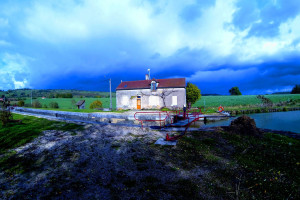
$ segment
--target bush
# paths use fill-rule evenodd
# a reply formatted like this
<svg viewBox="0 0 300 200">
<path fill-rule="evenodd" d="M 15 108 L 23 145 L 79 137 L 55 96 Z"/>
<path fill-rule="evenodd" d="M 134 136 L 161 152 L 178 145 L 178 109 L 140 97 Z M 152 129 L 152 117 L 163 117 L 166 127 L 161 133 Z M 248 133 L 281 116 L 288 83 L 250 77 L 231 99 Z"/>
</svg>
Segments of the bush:
<svg viewBox="0 0 300 200">
<path fill-rule="evenodd" d="M 26 103 L 22 100 L 20 100 L 19 102 L 18 100 L 18 105 L 19 107 L 23 107 L 25 104 Z"/>
<path fill-rule="evenodd" d="M 41 108 L 42 107 L 41 103 L 37 100 L 35 100 L 34 102 L 33 100 L 32 107 L 35 108 Z"/>
<path fill-rule="evenodd" d="M 30 103 L 26 103 L 25 102 L 24 107 L 31 107 L 31 104 Z"/>
<path fill-rule="evenodd" d="M 72 93 L 58 93 L 54 96 L 57 98 L 73 98 L 73 97 Z"/>
<path fill-rule="evenodd" d="M 47 108 L 49 107 L 45 104 L 44 103 L 43 108 Z"/>
<path fill-rule="evenodd" d="M 163 107 L 159 110 L 164 111 L 170 111 L 172 110 L 166 107 Z"/>
<path fill-rule="evenodd" d="M 52 108 L 59 108 L 59 106 L 57 102 L 50 102 L 49 107 Z"/>
<path fill-rule="evenodd" d="M 89 108 L 92 109 L 97 109 L 102 108 L 102 102 L 99 100 L 97 100 L 91 103 Z"/>
</svg>

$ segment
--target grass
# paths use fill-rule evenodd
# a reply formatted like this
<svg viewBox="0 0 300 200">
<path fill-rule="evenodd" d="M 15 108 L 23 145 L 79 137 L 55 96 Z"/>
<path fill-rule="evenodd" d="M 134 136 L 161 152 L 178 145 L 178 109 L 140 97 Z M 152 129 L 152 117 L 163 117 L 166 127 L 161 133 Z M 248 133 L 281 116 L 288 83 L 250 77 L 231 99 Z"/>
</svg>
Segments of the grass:
<svg viewBox="0 0 300 200">
<path fill-rule="evenodd" d="M 201 99 L 196 102 L 193 106 L 197 107 L 201 106 L 210 107 L 216 107 L 216 110 L 220 105 L 225 106 L 243 106 L 261 104 L 261 102 L 257 97 L 256 99 L 256 95 L 243 95 L 239 96 L 202 96 Z M 299 100 L 300 98 L 300 94 L 284 94 L 282 95 L 265 95 L 265 97 L 270 99 L 273 103 L 278 103 L 281 101 L 287 101 L 292 99 L 295 100 Z"/>
<path fill-rule="evenodd" d="M 86 100 L 85 107 L 88 108 L 83 110 L 88 110 L 91 103 L 96 100 L 100 100 L 102 102 L 103 106 L 103 108 L 109 108 L 110 106 L 110 98 L 47 98 L 45 99 L 39 98 L 35 99 L 33 99 L 34 100 L 32 101 L 37 100 L 43 105 L 41 106 L 47 105 L 48 108 L 51 102 L 57 102 L 59 106 L 60 109 L 63 109 L 75 111 L 78 110 L 77 107 L 72 104 L 72 100 L 74 100 L 76 102 L 78 102 L 80 100 Z M 114 110 L 116 107 L 116 99 L 114 96 L 112 99 L 112 106 Z M 31 104 L 31 99 L 29 98 L 28 98 L 25 100 L 25 104 Z"/>
<path fill-rule="evenodd" d="M 89 113 L 102 112 L 110 112 L 119 113 L 123 113 L 129 110 L 119 110 L 105 111 L 101 110 L 87 109 L 71 109 L 55 108 L 35 108 L 33 109 L 48 110 L 60 111 L 73 112 Z"/>
<path fill-rule="evenodd" d="M 39 118 L 14 114 L 13 113 L 13 118 L 17 120 L 22 120 L 22 124 L 12 124 L 5 126 L 0 125 L 0 153 L 12 148 L 14 148 L 23 145 L 37 137 L 45 130 L 61 130 L 65 131 L 69 130 L 78 129 L 82 126 L 74 124 L 55 121 L 51 121 L 46 119 Z"/>
<path fill-rule="evenodd" d="M 209 169 L 209 173 L 202 178 L 204 184 L 200 185 L 202 190 L 215 196 L 220 196 L 225 199 L 233 199 L 237 198 L 244 199 L 299 199 L 300 195 L 299 189 L 300 187 L 300 142 L 299 140 L 276 134 L 270 133 L 266 133 L 260 139 L 252 136 L 236 135 L 221 130 L 216 132 L 203 132 L 191 133 L 179 140 L 176 148 L 162 147 L 153 147 L 159 149 L 165 155 L 164 159 L 168 162 L 172 163 L 173 168 L 178 169 L 190 170 L 202 168 Z M 189 187 L 193 187 L 200 183 L 195 182 L 191 182 Z"/>
<path fill-rule="evenodd" d="M 193 103 L 193 107 L 201 107 L 205 106 L 204 113 L 215 113 L 221 104 L 227 110 L 234 110 L 257 109 L 261 109 L 261 101 L 254 95 L 243 95 L 241 96 L 202 96 L 200 100 L 198 100 L 194 105 Z M 65 111 L 76 112 L 84 112 L 88 113 L 97 112 L 102 112 L 99 110 L 88 109 L 91 103 L 96 100 L 100 100 L 103 104 L 103 108 L 110 108 L 110 98 L 54 98 L 48 99 L 36 98 L 42 105 L 42 106 L 47 105 L 48 108 L 42 108 L 40 109 L 53 110 Z M 268 98 L 274 103 L 284 102 L 290 100 L 295 100 L 300 101 L 300 94 L 283 94 L 281 95 L 264 95 Z M 76 106 L 72 105 L 72 99 L 76 102 L 83 99 L 87 101 L 85 105 L 86 109 L 77 110 Z M 51 102 L 57 102 L 59 106 L 59 109 L 53 109 L 48 107 Z M 112 99 L 112 105 L 113 109 L 116 109 L 116 99 L 114 96 Z M 30 104 L 31 101 L 29 97 L 25 101 L 26 104 Z M 116 112 L 125 112 L 123 111 L 113 111 Z M 17 103 L 16 101 L 12 103 Z M 288 105 L 284 107 L 289 107 Z"/>
<path fill-rule="evenodd" d="M 197 107 L 205 107 L 205 108 L 201 110 L 207 113 L 215 113 L 220 105 L 224 106 L 225 111 L 228 110 L 232 111 L 249 110 L 257 110 L 254 112 L 262 112 L 261 108 L 261 104 L 262 102 L 255 96 L 257 95 L 243 95 L 241 96 L 202 96 L 200 100 L 199 100 L 192 106 Z M 265 97 L 269 98 L 273 103 L 286 102 L 290 100 L 295 100 L 298 102 L 297 105 L 285 106 L 285 109 L 289 108 L 287 107 L 299 106 L 300 98 L 300 94 L 283 94 L 281 95 L 265 95 Z"/>
<path fill-rule="evenodd" d="M 300 151 L 300 141 L 288 137 L 270 133 L 267 133 L 262 140 L 258 140 L 252 137 L 247 137 L 243 138 L 239 137 L 233 137 L 227 134 L 227 139 L 236 146 L 236 151 L 234 155 L 239 165 L 245 172 L 246 179 L 244 181 L 244 186 L 250 189 L 251 192 L 255 193 L 257 197 L 263 197 L 271 199 L 288 199 L 288 197 L 294 193 L 294 195 L 299 192 L 300 182 L 300 173 L 299 169 Z"/>
</svg>

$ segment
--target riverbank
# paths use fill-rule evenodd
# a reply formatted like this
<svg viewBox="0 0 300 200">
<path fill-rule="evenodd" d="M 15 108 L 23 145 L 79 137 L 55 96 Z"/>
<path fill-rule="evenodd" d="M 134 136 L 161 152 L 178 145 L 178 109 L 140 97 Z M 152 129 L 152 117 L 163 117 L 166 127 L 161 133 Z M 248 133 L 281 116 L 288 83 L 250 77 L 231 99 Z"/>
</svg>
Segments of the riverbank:
<svg viewBox="0 0 300 200">
<path fill-rule="evenodd" d="M 166 132 L 132 127 L 126 127 L 79 123 L 74 129 L 60 130 L 65 124 L 51 126 L 53 130 L 41 130 L 40 134 L 25 144 L 15 146 L 0 154 L 0 199 L 45 199 L 49 198 L 56 199 L 199 199 L 260 199 L 264 198 L 273 199 L 300 199 L 299 165 L 300 155 L 300 141 L 286 136 L 266 132 L 258 139 L 254 136 L 233 134 L 225 128 L 219 127 L 190 132 L 178 142 L 176 146 L 165 146 L 153 145 L 157 139 L 165 136 Z M 27 128 L 37 120 L 40 126 L 48 122 L 32 117 L 23 117 L 23 124 L 17 124 L 13 132 L 21 132 L 25 128 L 28 136 L 31 131 Z"/>
<path fill-rule="evenodd" d="M 243 109 L 229 110 L 225 112 L 231 113 L 229 114 L 234 115 L 245 114 L 258 113 L 263 113 L 276 112 L 280 112 L 295 111 L 300 110 L 300 107 L 269 107 L 263 108 L 265 107 L 255 107 L 257 108 Z"/>
</svg>

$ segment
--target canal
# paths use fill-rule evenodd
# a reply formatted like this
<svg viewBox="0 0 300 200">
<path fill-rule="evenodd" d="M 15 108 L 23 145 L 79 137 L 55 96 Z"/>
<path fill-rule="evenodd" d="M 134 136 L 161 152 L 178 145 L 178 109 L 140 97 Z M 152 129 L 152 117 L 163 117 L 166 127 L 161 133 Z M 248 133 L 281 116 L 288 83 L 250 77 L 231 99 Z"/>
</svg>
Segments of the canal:
<svg viewBox="0 0 300 200">
<path fill-rule="evenodd" d="M 274 130 L 289 131 L 297 133 L 300 133 L 300 111 L 289 111 L 287 112 L 278 112 L 266 113 L 246 114 L 250 117 L 254 119 L 258 128 L 272 129 Z M 207 123 L 204 127 L 225 126 L 226 126 L 230 125 L 231 121 L 237 118 L 238 116 L 237 117 L 219 121 Z"/>
</svg>

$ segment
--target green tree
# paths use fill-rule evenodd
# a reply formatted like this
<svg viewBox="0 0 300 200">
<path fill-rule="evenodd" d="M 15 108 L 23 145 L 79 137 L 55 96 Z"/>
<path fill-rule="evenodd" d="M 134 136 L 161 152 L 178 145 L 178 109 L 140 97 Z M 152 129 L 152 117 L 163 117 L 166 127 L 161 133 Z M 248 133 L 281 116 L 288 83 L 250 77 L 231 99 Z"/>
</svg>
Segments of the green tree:
<svg viewBox="0 0 300 200">
<path fill-rule="evenodd" d="M 199 88 L 195 85 L 189 82 L 188 81 L 186 89 L 186 93 L 187 103 L 189 103 L 194 104 L 197 100 L 201 98 L 201 92 Z"/>
<path fill-rule="evenodd" d="M 59 108 L 59 106 L 57 102 L 50 102 L 49 107 L 52 108 Z"/>
<path fill-rule="evenodd" d="M 300 85 L 295 85 L 291 92 L 291 94 L 300 94 Z"/>
<path fill-rule="evenodd" d="M 242 95 L 238 87 L 232 87 L 229 91 L 230 95 Z"/>
<path fill-rule="evenodd" d="M 41 108 L 42 107 L 41 103 L 37 100 L 35 100 L 34 102 L 33 100 L 32 107 L 37 108 Z"/>
<path fill-rule="evenodd" d="M 19 102 L 18 100 L 18 105 L 19 107 L 23 107 L 25 104 L 26 103 L 22 100 L 20 100 Z"/>
<path fill-rule="evenodd" d="M 92 109 L 97 109 L 102 108 L 102 102 L 99 100 L 97 100 L 91 103 L 89 108 Z"/>
</svg>

